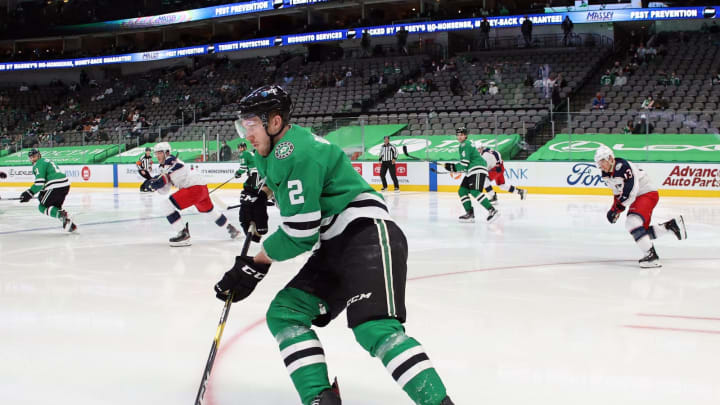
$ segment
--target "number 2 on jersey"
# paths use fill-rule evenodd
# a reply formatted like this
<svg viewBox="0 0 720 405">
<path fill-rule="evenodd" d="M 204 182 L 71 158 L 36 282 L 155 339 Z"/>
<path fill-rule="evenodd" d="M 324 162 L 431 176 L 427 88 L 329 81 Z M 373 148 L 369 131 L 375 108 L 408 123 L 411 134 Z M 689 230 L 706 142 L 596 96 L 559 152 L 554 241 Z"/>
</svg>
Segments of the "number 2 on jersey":
<svg viewBox="0 0 720 405">
<path fill-rule="evenodd" d="M 288 180 L 289 197 L 291 205 L 304 204 L 304 198 L 302 195 L 303 190 L 302 186 L 302 182 L 299 180 Z"/>
</svg>

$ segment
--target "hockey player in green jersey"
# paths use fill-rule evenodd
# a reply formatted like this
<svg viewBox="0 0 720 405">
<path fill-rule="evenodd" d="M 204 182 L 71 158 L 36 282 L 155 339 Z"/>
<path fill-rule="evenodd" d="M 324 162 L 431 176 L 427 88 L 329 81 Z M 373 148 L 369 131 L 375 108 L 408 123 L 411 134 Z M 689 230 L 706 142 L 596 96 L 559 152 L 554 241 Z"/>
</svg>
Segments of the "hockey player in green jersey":
<svg viewBox="0 0 720 405">
<path fill-rule="evenodd" d="M 237 257 L 234 265 L 215 286 L 216 296 L 225 301 L 232 293 L 233 301 L 244 300 L 267 273 L 273 261 L 284 261 L 316 248 L 308 260 L 286 287 L 279 291 L 267 311 L 267 325 L 276 339 L 292 381 L 304 405 L 341 405 L 337 384 L 330 385 L 323 348 L 312 326 L 323 327 L 347 309 L 347 322 L 359 344 L 380 361 L 416 405 L 453 405 L 444 385 L 419 342 L 406 334 L 402 325 L 406 319 L 405 290 L 407 267 L 407 242 L 403 233 L 390 216 L 385 202 L 354 169 L 342 150 L 304 128 L 290 124 L 291 98 L 280 86 L 263 86 L 240 100 L 240 125 L 246 138 L 255 147 L 258 171 L 273 192 L 281 215 L 280 227 L 263 241 L 263 250 L 253 257 Z"/>
<path fill-rule="evenodd" d="M 263 186 L 256 168 L 254 155 L 248 151 L 246 143 L 241 142 L 238 147 L 240 167 L 235 174 L 235 178 L 240 178 L 247 172 L 247 177 L 244 183 L 244 188 L 241 194 L 240 199 L 239 221 L 246 234 L 249 231 L 251 223 L 255 225 L 253 237 L 253 241 L 259 242 L 262 235 L 266 234 L 268 230 L 268 223 L 267 204 L 269 189 Z"/>
<path fill-rule="evenodd" d="M 472 204 L 472 198 L 476 199 L 481 206 L 488 210 L 487 222 L 493 222 L 499 215 L 499 211 L 494 208 L 483 192 L 484 183 L 488 173 L 487 164 L 478 151 L 467 138 L 467 131 L 464 127 L 460 127 L 456 131 L 460 159 L 460 163 L 445 163 L 445 169 L 451 172 L 465 172 L 465 176 L 462 181 L 458 193 L 466 213 L 465 215 L 459 217 L 460 222 L 474 222 L 474 210 Z"/>
<path fill-rule="evenodd" d="M 70 184 L 66 176 L 58 167 L 55 163 L 44 158 L 42 156 L 38 149 L 33 148 L 28 153 L 29 159 L 33 165 L 33 172 L 35 176 L 35 182 L 30 188 L 22 193 L 20 197 L 20 202 L 25 203 L 31 200 L 35 194 L 39 192 L 38 199 L 40 203 L 38 207 L 40 212 L 51 217 L 59 219 L 62 223 L 63 229 L 69 232 L 74 232 L 77 228 L 66 211 L 62 207 L 70 188 Z"/>
<path fill-rule="evenodd" d="M 247 144 L 243 142 L 238 144 L 238 156 L 240 165 L 239 169 L 235 172 L 235 178 L 240 178 L 243 174 L 247 173 L 249 181 L 251 177 L 255 177 L 254 181 L 246 182 L 252 187 L 257 189 L 257 171 L 255 163 L 255 159 L 252 153 L 247 150 Z"/>
</svg>

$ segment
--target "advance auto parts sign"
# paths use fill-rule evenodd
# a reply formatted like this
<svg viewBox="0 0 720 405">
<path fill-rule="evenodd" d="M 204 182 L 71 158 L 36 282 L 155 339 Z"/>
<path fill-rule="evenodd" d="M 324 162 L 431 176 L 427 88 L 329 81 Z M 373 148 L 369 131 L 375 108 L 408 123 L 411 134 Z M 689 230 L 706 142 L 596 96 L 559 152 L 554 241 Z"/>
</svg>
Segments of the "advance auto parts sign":
<svg viewBox="0 0 720 405">
<path fill-rule="evenodd" d="M 668 174 L 662 180 L 659 188 L 674 188 L 711 189 L 720 190 L 720 166 L 690 165 L 674 165 Z"/>
<path fill-rule="evenodd" d="M 531 161 L 544 161 L 593 160 L 595 151 L 603 145 L 607 145 L 619 156 L 636 162 L 649 161 L 715 162 L 720 162 L 720 136 L 708 134 L 668 135 L 664 134 L 638 135 L 575 135 L 559 134 L 527 159 Z"/>
</svg>

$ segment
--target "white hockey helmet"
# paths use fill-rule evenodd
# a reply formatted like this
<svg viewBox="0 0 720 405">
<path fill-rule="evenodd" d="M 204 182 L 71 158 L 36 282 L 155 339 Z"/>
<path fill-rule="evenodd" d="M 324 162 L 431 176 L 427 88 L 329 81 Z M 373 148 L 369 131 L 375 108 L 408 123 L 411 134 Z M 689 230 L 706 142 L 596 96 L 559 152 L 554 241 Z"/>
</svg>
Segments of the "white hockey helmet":
<svg viewBox="0 0 720 405">
<path fill-rule="evenodd" d="M 614 154 L 611 148 L 603 144 L 596 151 L 594 156 L 594 160 L 597 166 L 599 167 L 599 162 L 603 160 L 611 158 L 614 159 Z"/>
<path fill-rule="evenodd" d="M 171 153 L 171 147 L 169 143 L 167 142 L 160 142 L 154 146 L 154 152 L 156 153 L 162 151 L 162 152 Z"/>
</svg>

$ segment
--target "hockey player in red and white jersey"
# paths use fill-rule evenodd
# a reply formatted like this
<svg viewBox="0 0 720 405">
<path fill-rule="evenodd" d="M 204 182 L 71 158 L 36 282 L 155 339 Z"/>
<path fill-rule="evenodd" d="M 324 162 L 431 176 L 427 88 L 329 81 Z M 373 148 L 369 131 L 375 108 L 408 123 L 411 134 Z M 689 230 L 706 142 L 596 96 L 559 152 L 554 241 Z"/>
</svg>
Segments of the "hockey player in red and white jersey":
<svg viewBox="0 0 720 405">
<path fill-rule="evenodd" d="M 169 238 L 170 246 L 189 246 L 191 243 L 188 223 L 183 222 L 179 211 L 194 205 L 200 213 L 208 214 L 219 227 L 226 227 L 232 239 L 236 239 L 240 232 L 233 226 L 229 222 L 223 213 L 215 209 L 213 203 L 209 196 L 207 185 L 200 177 L 191 172 L 189 168 L 180 160 L 171 154 L 171 148 L 168 142 L 161 142 L 154 146 L 154 152 L 159 164 L 160 174 L 151 180 L 149 186 L 152 191 L 157 191 L 162 194 L 170 193 L 171 185 L 179 189 L 167 199 L 167 220 L 178 233 L 175 237 Z"/>
<path fill-rule="evenodd" d="M 652 183 L 648 175 L 641 169 L 631 162 L 621 158 L 615 158 L 612 150 L 603 144 L 595 153 L 595 163 L 602 173 L 602 179 L 612 191 L 614 196 L 614 202 L 606 217 L 610 223 L 615 223 L 625 209 L 629 207 L 626 219 L 626 228 L 645 255 L 639 262 L 642 268 L 662 267 L 653 245 L 653 240 L 671 232 L 680 240 L 686 239 L 687 235 L 683 217 L 679 216 L 659 225 L 650 225 L 652 213 L 659 200 L 657 189 Z"/>
<path fill-rule="evenodd" d="M 480 150 L 481 155 L 487 163 L 488 176 L 485 180 L 485 188 L 486 194 L 491 202 L 494 203 L 497 201 L 497 194 L 493 189 L 491 182 L 494 182 L 501 189 L 510 193 L 517 193 L 523 201 L 526 197 L 527 191 L 506 183 L 504 175 L 505 169 L 501 154 L 495 150 L 487 147 Z"/>
</svg>

